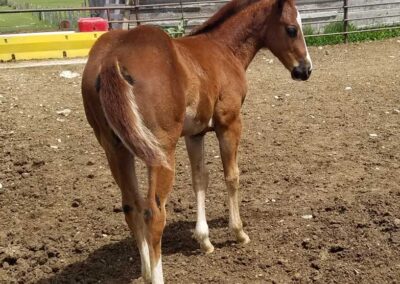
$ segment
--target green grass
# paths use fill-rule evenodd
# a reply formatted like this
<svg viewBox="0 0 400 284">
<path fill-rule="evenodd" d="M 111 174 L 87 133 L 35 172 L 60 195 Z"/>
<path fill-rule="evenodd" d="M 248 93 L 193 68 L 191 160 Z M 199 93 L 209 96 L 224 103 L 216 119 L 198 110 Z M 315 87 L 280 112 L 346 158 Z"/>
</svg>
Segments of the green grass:
<svg viewBox="0 0 400 284">
<path fill-rule="evenodd" d="M 29 13 L 20 13 L 16 14 L 0 14 L 0 33 L 13 33 L 17 31 L 31 32 L 38 31 L 43 31 L 47 30 L 54 29 L 53 27 L 45 23 L 38 20 L 38 18 Z M 9 7 L 0 6 L 0 10 L 8 10 Z"/>
<path fill-rule="evenodd" d="M 395 29 L 391 29 L 379 31 L 375 31 L 349 34 L 348 37 L 348 42 L 360 42 L 365 41 L 380 40 L 388 38 L 396 37 L 400 37 L 400 28 Z M 344 35 L 328 35 L 326 36 L 312 37 L 308 37 L 306 40 L 308 45 L 317 45 L 315 46 L 338 44 L 344 42 Z M 326 34 L 329 33 L 336 33 L 344 31 L 342 22 L 328 24 L 322 33 Z M 314 33 L 311 27 L 307 26 L 304 29 L 304 35 L 313 35 Z M 348 30 L 351 31 L 359 31 L 363 29 L 357 29 L 354 25 L 350 24 Z"/>
<path fill-rule="evenodd" d="M 50 0 L 29 0 L 31 1 L 23 0 L 9 0 L 9 3 L 14 4 L 21 4 L 28 3 L 34 6 L 46 7 L 47 8 L 66 7 L 70 8 L 71 7 L 81 7 L 84 1 L 82 0 L 68 0 L 64 1 Z"/>
<path fill-rule="evenodd" d="M 43 21 L 39 21 L 38 16 L 30 13 L 15 13 L 10 14 L 0 14 L 0 33 L 20 33 L 25 32 L 48 31 L 54 31 L 58 29 L 58 27 L 56 24 L 52 25 L 48 23 Z M 48 0 L 32 0 L 28 1 L 24 0 L 9 0 L 9 5 L 17 5 L 22 7 L 18 9 L 33 8 L 38 8 L 36 7 L 45 8 L 70 7 L 81 7 L 84 1 L 82 0 L 70 0 L 66 1 Z M 10 10 L 14 8 L 7 6 L 0 6 L 0 10 Z M 29 4 L 29 7 L 26 7 L 25 4 Z"/>
</svg>

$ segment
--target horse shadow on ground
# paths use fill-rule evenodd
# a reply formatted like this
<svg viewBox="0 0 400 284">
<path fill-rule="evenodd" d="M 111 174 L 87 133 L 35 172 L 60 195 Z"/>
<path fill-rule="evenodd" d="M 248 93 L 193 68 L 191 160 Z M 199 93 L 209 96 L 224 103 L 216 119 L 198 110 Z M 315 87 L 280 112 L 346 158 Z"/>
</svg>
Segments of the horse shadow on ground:
<svg viewBox="0 0 400 284">
<path fill-rule="evenodd" d="M 42 279 L 36 282 L 37 284 L 62 283 L 99 283 L 119 283 L 123 284 L 130 283 L 141 276 L 140 256 L 133 239 L 129 237 L 120 241 L 105 245 L 89 254 L 85 260 L 68 265 L 60 271 L 50 277 Z M 195 222 L 191 221 L 177 221 L 167 225 L 163 237 L 163 244 L 162 251 L 163 255 L 172 255 L 178 253 L 188 256 L 201 254 L 199 246 L 192 236 L 193 231 L 195 227 Z M 227 227 L 227 222 L 223 217 L 209 221 L 209 228 Z M 215 246 L 219 248 L 230 245 L 231 241 L 226 241 Z"/>
</svg>

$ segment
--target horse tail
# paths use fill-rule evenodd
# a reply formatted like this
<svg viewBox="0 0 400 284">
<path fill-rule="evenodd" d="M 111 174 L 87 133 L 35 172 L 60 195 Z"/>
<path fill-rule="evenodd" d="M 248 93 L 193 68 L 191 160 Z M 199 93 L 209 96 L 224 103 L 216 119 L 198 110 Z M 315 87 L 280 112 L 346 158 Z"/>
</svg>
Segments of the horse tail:
<svg viewBox="0 0 400 284">
<path fill-rule="evenodd" d="M 149 165 L 162 165 L 167 166 L 165 154 L 160 147 L 160 145 L 153 133 L 148 129 L 144 123 L 135 100 L 135 97 L 133 92 L 134 80 L 128 72 L 126 68 L 120 66 L 116 59 L 110 63 L 102 67 L 96 83 L 96 87 L 99 93 L 101 105 L 108 123 L 113 131 L 131 153 L 136 155 Z"/>
</svg>

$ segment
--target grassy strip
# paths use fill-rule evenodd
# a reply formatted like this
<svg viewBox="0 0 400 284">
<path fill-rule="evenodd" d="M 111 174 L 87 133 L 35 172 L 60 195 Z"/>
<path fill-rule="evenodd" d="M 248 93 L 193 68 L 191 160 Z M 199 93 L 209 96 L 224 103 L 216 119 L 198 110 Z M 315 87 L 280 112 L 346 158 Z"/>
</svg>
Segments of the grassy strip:
<svg viewBox="0 0 400 284">
<path fill-rule="evenodd" d="M 52 0 L 18 0 L 9 0 L 8 2 L 10 6 L 15 6 L 17 7 L 26 5 L 24 4 L 29 4 L 32 6 L 36 6 L 44 8 L 53 8 L 62 7 L 75 8 L 82 7 L 84 0 L 70 0 L 66 1 Z"/>
<path fill-rule="evenodd" d="M 398 28 L 396 29 L 391 29 L 379 31 L 375 31 L 358 33 L 348 34 L 348 42 L 358 42 L 367 41 L 380 40 L 400 36 L 400 29 Z M 317 46 L 326 45 L 339 44 L 344 42 L 344 35 L 325 35 L 327 36 L 311 37 L 306 38 L 307 44 Z M 338 22 L 339 23 L 333 23 L 326 26 L 323 32 L 324 34 L 333 33 L 343 32 L 344 31 L 342 23 Z M 312 28 L 308 26 L 309 27 L 305 27 L 304 32 L 305 35 L 311 35 L 315 34 Z M 363 30 L 356 27 L 350 23 L 348 31 L 358 31 Z M 379 28 L 378 26 L 374 28 Z M 370 29 L 369 27 L 365 29 Z"/>
<path fill-rule="evenodd" d="M 54 29 L 54 27 L 43 22 L 38 20 L 38 18 L 29 13 L 18 13 L 16 14 L 4 14 L 0 15 L 0 33 L 13 33 L 17 31 L 31 32 L 40 31 L 44 31 Z M 0 10 L 9 10 L 9 7 L 0 6 Z"/>
<path fill-rule="evenodd" d="M 56 23 L 51 24 L 47 21 L 40 21 L 38 18 L 38 13 L 14 13 L 12 14 L 0 14 L 0 33 L 15 33 L 28 32 L 49 31 L 53 31 L 58 29 L 58 24 Z M 16 6 L 17 9 L 42 8 L 52 8 L 65 7 L 67 6 L 73 8 L 78 7 L 82 7 L 84 0 L 69 0 L 68 3 L 62 3 L 58 0 L 41 0 L 21 1 L 15 1 L 9 0 L 8 4 L 12 6 L 0 6 L 0 10 L 9 10 Z"/>
</svg>

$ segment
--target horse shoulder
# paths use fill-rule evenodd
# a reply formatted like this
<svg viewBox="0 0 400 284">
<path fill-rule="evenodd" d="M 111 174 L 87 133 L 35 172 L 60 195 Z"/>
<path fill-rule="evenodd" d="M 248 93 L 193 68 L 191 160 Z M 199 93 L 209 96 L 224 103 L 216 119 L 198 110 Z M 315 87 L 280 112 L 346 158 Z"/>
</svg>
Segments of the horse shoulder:
<svg viewBox="0 0 400 284">
<path fill-rule="evenodd" d="M 231 123 L 239 118 L 241 108 L 247 93 L 247 83 L 245 71 L 243 67 L 236 58 L 231 58 L 228 54 L 224 59 L 223 65 L 226 67 L 223 70 L 223 76 L 221 76 L 220 89 L 218 96 L 218 99 L 215 105 L 214 115 L 216 123 L 221 126 L 226 126 L 231 124 Z"/>
</svg>

